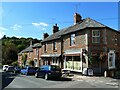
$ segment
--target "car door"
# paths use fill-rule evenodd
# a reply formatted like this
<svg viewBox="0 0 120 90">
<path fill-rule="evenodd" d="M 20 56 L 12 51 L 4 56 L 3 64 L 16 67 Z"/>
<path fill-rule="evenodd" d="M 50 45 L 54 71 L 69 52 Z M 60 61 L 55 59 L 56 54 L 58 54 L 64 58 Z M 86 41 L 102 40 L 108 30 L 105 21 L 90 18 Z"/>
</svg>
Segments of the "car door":
<svg viewBox="0 0 120 90">
<path fill-rule="evenodd" d="M 44 77 L 44 73 L 45 73 L 44 67 L 40 67 L 38 71 L 39 78 L 40 77 Z"/>
</svg>

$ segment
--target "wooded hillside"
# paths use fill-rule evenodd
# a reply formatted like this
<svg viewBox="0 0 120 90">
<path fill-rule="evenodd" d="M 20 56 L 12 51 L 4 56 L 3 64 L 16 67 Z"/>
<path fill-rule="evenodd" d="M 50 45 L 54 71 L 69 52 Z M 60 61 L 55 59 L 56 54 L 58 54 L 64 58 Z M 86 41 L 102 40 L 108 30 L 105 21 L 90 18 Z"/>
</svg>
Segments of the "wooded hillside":
<svg viewBox="0 0 120 90">
<path fill-rule="evenodd" d="M 5 64 L 9 64 L 9 65 L 17 61 L 18 57 L 17 54 L 21 51 L 26 48 L 30 45 L 30 41 L 32 41 L 32 44 L 37 43 L 39 43 L 41 40 L 30 38 L 25 38 L 21 37 L 23 38 L 11 37 L 6 37 L 6 35 L 4 35 L 2 39 L 0 39 L 1 42 L 2 40 L 2 64 L 4 65 Z"/>
</svg>

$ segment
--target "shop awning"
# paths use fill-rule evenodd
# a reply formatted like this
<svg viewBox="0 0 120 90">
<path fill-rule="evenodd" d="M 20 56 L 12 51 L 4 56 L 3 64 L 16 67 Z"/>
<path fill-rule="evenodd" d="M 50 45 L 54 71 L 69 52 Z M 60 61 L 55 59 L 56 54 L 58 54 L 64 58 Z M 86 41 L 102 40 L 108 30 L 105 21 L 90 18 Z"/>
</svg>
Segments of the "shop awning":
<svg viewBox="0 0 120 90">
<path fill-rule="evenodd" d="M 58 57 L 62 54 L 44 54 L 42 55 L 40 56 L 42 57 Z"/>
<path fill-rule="evenodd" d="M 81 52 L 82 54 L 81 49 L 69 49 L 71 50 L 66 50 L 64 53 L 65 56 L 80 56 Z"/>
</svg>

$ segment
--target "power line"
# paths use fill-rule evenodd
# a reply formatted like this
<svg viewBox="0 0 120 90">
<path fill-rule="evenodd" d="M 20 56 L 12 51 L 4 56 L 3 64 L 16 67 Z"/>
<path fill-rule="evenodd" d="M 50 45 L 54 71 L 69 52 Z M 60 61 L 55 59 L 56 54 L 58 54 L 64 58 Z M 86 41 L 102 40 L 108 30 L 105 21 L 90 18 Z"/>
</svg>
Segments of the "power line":
<svg viewBox="0 0 120 90">
<path fill-rule="evenodd" d="M 100 18 L 102 19 L 98 18 L 100 19 L 95 19 L 98 20 L 102 21 L 105 20 L 117 20 L 119 18 Z M 59 21 L 57 23 L 61 24 L 64 23 L 62 24 L 67 23 L 73 23 L 73 21 Z M 33 23 L 28 23 L 26 24 L 19 24 L 17 25 L 27 26 L 31 26 L 32 24 Z M 1 25 L 0 27 L 3 26 L 14 26 L 12 25 Z M 54 22 L 49 22 L 46 24 L 54 24 Z M 55 18 L 51 18 L 54 20 L 55 20 Z"/>
</svg>

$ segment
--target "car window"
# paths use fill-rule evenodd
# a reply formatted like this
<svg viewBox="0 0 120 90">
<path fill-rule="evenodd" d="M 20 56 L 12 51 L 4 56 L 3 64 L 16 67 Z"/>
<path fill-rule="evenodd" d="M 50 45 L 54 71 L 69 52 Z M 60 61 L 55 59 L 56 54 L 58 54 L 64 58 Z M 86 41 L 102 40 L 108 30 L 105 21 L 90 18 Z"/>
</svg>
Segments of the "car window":
<svg viewBox="0 0 120 90">
<path fill-rule="evenodd" d="M 10 67 L 7 69 L 14 69 L 14 67 Z"/>
<path fill-rule="evenodd" d="M 30 70 L 36 70 L 32 67 L 27 68 Z"/>
<path fill-rule="evenodd" d="M 33 68 L 36 70 L 39 68 L 37 67 Z"/>
<path fill-rule="evenodd" d="M 60 70 L 60 67 L 58 66 L 51 66 L 51 70 Z"/>
<path fill-rule="evenodd" d="M 5 66 L 5 68 L 8 68 L 8 66 Z"/>
</svg>

